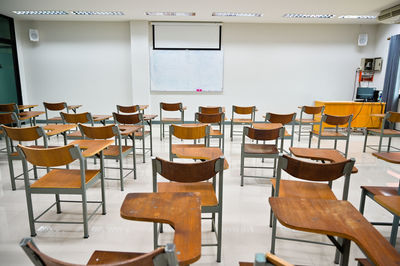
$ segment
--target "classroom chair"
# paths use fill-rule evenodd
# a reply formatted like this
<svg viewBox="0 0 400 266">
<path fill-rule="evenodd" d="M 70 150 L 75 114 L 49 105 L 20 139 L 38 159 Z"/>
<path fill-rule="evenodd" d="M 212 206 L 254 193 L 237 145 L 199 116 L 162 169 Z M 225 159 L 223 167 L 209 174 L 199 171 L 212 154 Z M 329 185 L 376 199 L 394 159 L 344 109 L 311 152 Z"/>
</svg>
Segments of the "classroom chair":
<svg viewBox="0 0 400 266">
<path fill-rule="evenodd" d="M 142 148 L 138 148 L 142 150 L 143 159 L 143 163 L 145 163 L 145 154 L 146 148 L 148 151 L 149 149 L 151 156 L 153 151 L 152 144 L 152 139 L 151 132 L 146 130 L 145 129 L 144 119 L 142 113 L 128 114 L 122 114 L 113 112 L 113 118 L 117 125 L 125 125 L 123 126 L 130 125 L 139 125 L 143 126 L 141 130 L 134 133 L 135 135 L 135 139 L 138 139 L 142 141 Z M 148 148 L 145 147 L 145 139 L 146 137 L 150 137 L 150 147 Z M 124 136 L 125 141 L 125 145 L 127 145 L 127 142 L 128 136 Z"/>
<path fill-rule="evenodd" d="M 396 112 L 389 111 L 385 115 L 381 124 L 381 128 L 379 129 L 370 128 L 366 128 L 365 133 L 365 137 L 364 141 L 363 152 L 367 151 L 366 150 L 366 147 L 368 147 L 379 152 L 381 151 L 382 143 L 383 138 L 388 138 L 388 141 L 387 152 L 389 152 L 391 147 L 397 150 L 400 150 L 400 149 L 395 147 L 391 146 L 391 142 L 392 138 L 395 138 L 400 137 L 400 131 L 395 129 L 395 124 L 400 122 L 400 113 Z M 379 140 L 378 149 L 372 147 L 377 145 L 367 145 L 367 141 L 368 135 L 374 135 L 379 136 Z M 389 128 L 386 129 L 384 128 L 388 125 Z"/>
<path fill-rule="evenodd" d="M 176 150 L 178 148 L 206 147 L 209 147 L 210 133 L 210 126 L 203 124 L 188 124 L 184 125 L 170 125 L 169 132 L 169 158 L 172 162 L 174 158 L 178 158 Z M 173 137 L 183 140 L 197 140 L 204 139 L 204 144 L 173 144 Z"/>
<path fill-rule="evenodd" d="M 145 265 L 154 266 L 174 266 L 178 265 L 174 244 L 168 244 L 164 247 L 161 247 L 148 253 L 124 252 L 109 251 L 95 250 L 92 254 L 87 264 L 86 265 L 120 266 L 141 266 Z M 19 245 L 35 266 L 71 266 L 72 264 L 55 259 L 40 251 L 32 239 L 33 238 L 23 238 Z"/>
<path fill-rule="evenodd" d="M 61 122 L 61 118 L 59 117 L 55 117 L 49 118 L 49 111 L 58 112 L 65 110 L 66 110 L 68 114 L 69 110 L 69 109 L 66 102 L 53 103 L 43 102 L 43 103 L 45 110 L 46 122 L 47 124 L 52 123 L 56 123 Z"/>
<path fill-rule="evenodd" d="M 351 134 L 351 124 L 353 115 L 343 116 L 336 116 L 325 114 L 323 114 L 320 121 L 319 126 L 319 130 L 310 131 L 309 139 L 309 143 L 308 147 L 311 148 L 311 140 L 313 136 L 318 137 L 318 143 L 317 147 L 320 148 L 320 143 L 321 139 L 334 139 L 334 149 L 338 148 L 337 147 L 337 140 L 346 140 L 346 145 L 344 155 L 347 158 L 350 134 Z M 325 123 L 329 126 L 333 126 L 335 131 L 328 131 L 323 128 L 323 123 Z M 339 126 L 343 126 L 347 124 L 347 127 L 343 128 L 343 133 L 339 132 Z"/>
<path fill-rule="evenodd" d="M 300 117 L 295 121 L 299 124 L 298 139 L 299 142 L 302 135 L 303 134 L 301 133 L 306 131 L 302 131 L 302 126 L 311 126 L 311 130 L 308 130 L 306 135 L 308 136 L 309 135 L 309 131 L 314 131 L 314 125 L 319 125 L 319 120 L 315 117 L 318 116 L 322 116 L 325 108 L 325 106 L 301 106 Z M 306 118 L 304 117 L 306 114 Z"/>
<path fill-rule="evenodd" d="M 120 180 L 120 186 L 122 192 L 124 189 L 124 180 L 132 171 L 134 174 L 134 179 L 136 179 L 136 159 L 134 137 L 132 146 L 126 146 L 122 145 L 122 140 L 121 133 L 119 129 L 116 125 L 96 126 L 86 126 L 79 123 L 79 128 L 84 138 L 95 139 L 106 139 L 115 138 L 116 145 L 111 145 L 103 151 L 104 159 L 115 160 L 119 161 L 119 167 L 112 167 L 110 166 L 104 167 L 110 169 L 119 169 L 120 174 L 120 178 L 113 178 L 107 177 L 104 179 L 113 180 Z M 123 166 L 124 162 L 122 161 L 132 152 L 133 154 L 133 168 L 128 168 Z M 123 174 L 123 170 L 131 170 L 125 175 Z"/>
<path fill-rule="evenodd" d="M 35 118 L 36 117 L 43 113 L 44 112 L 36 111 L 28 111 L 20 112 L 20 110 L 17 104 L 13 103 L 8 103 L 10 104 L 0 104 L 0 113 L 8 113 L 12 112 L 16 114 L 17 118 L 22 122 L 26 120 L 29 120 L 31 126 L 34 125 L 36 125 Z"/>
<path fill-rule="evenodd" d="M 283 153 L 284 137 L 284 128 L 282 127 L 277 128 L 273 129 L 257 129 L 249 127 L 244 127 L 243 129 L 241 149 L 241 159 L 240 168 L 241 186 L 245 185 L 244 184 L 244 177 L 259 178 L 267 178 L 265 176 L 244 175 L 244 168 L 273 169 L 273 176 L 275 176 L 276 170 L 276 163 L 279 153 Z M 245 165 L 245 158 L 270 158 L 274 159 L 274 167 L 253 166 Z M 274 144 L 270 144 L 246 143 L 246 137 L 252 140 L 261 141 L 274 141 Z M 278 146 L 278 141 L 280 138 L 280 149 Z"/>
<path fill-rule="evenodd" d="M 16 114 L 17 113 L 11 112 L 7 112 L 5 113 L 0 113 L 0 140 L 1 140 L 5 133 L 3 131 L 1 127 L 1 125 L 5 125 L 15 127 L 13 126 L 20 127 L 21 127 L 21 123 Z M 7 148 L 5 147 L 1 148 L 0 147 L 0 151 L 1 153 L 5 153 L 7 152 Z"/>
<path fill-rule="evenodd" d="M 285 129 L 284 134 L 284 139 L 289 139 L 290 141 L 290 147 L 293 147 L 294 135 L 294 129 L 295 125 L 296 113 L 284 114 L 279 114 L 267 112 L 265 116 L 265 120 L 266 122 L 275 123 L 279 123 L 283 125 Z M 285 126 L 287 125 L 291 125 L 291 133 L 288 132 Z M 291 153 L 290 152 L 283 150 L 287 153 Z"/>
<path fill-rule="evenodd" d="M 217 240 L 217 244 L 203 244 L 203 246 L 217 246 L 217 262 L 221 262 L 222 230 L 223 182 L 224 157 L 214 159 L 196 163 L 180 163 L 168 161 L 158 158 L 152 158 L 153 180 L 153 192 L 194 192 L 199 193 L 201 201 L 201 209 L 202 213 L 211 213 L 211 226 L 211 230 L 216 233 Z M 158 234 L 162 232 L 161 225 L 159 233 L 156 222 L 154 224 L 154 248 L 158 247 Z M 158 174 L 171 182 L 157 182 L 157 176 Z M 215 214 L 218 214 L 217 231 L 215 224 Z M 218 175 L 218 183 L 215 177 Z M 211 179 L 213 182 L 206 182 Z M 210 219 L 210 218 L 202 218 L 205 219 Z"/>
<path fill-rule="evenodd" d="M 20 143 L 24 142 L 34 142 L 35 145 L 28 146 L 35 148 L 48 148 L 47 136 L 42 127 L 37 126 L 31 127 L 25 127 L 21 128 L 13 127 L 8 127 L 3 125 L 2 127 L 6 137 L 5 136 L 8 163 L 12 190 L 16 190 L 16 180 L 19 180 L 19 177 L 24 176 L 24 172 L 18 175 L 15 175 L 13 161 L 17 160 L 19 161 L 23 159 L 16 151 L 14 146 L 13 141 Z M 34 164 L 32 168 L 27 171 L 33 170 L 35 179 L 38 177 L 37 168 Z M 43 145 L 39 146 L 37 140 L 43 137 Z"/>
<path fill-rule="evenodd" d="M 183 107 L 182 103 L 167 103 L 161 102 L 160 105 L 160 139 L 161 141 L 164 137 L 164 126 L 165 124 L 169 124 L 184 123 L 184 113 L 185 107 Z M 166 112 L 180 112 L 180 118 L 164 117 L 163 116 L 163 111 Z"/>
<path fill-rule="evenodd" d="M 233 140 L 233 136 L 235 132 L 243 132 L 241 131 L 234 131 L 234 125 L 250 125 L 254 122 L 255 118 L 256 106 L 242 107 L 233 105 L 232 108 L 231 126 L 230 131 L 230 137 L 232 142 Z M 242 116 L 239 118 L 235 118 L 235 114 Z"/>
<path fill-rule="evenodd" d="M 28 209 L 28 213 L 31 236 L 36 236 L 35 223 L 48 223 L 83 224 L 84 230 L 84 238 L 88 238 L 88 221 L 101 206 L 102 208 L 102 214 L 106 215 L 104 181 L 100 170 L 88 170 L 85 166 L 85 160 L 78 146 L 70 145 L 60 147 L 43 149 L 44 148 L 31 148 L 18 145 L 17 150 L 23 161 L 25 188 L 26 197 Z M 44 221 L 40 219 L 44 214 L 51 210 L 52 207 L 56 206 L 57 213 L 61 213 L 61 202 L 77 202 L 82 204 L 82 214 L 83 218 L 82 222 L 70 222 L 57 220 L 51 221 Z M 31 184 L 29 180 L 28 168 L 27 164 L 28 162 L 35 166 L 44 167 L 56 167 L 70 164 L 79 159 L 79 169 L 54 169 L 50 171 Z M 55 194 L 55 202 L 38 216 L 34 217 L 33 207 L 32 194 Z M 102 201 L 88 201 L 86 192 L 88 188 L 92 187 L 99 180 L 101 180 L 101 191 Z M 60 194 L 81 195 L 81 201 L 61 200 Z M 99 205 L 92 214 L 88 215 L 87 203 L 96 203 Z"/>
<path fill-rule="evenodd" d="M 195 112 L 195 122 L 198 122 L 206 124 L 213 124 L 218 126 L 217 130 L 211 127 L 213 126 L 210 127 L 210 138 L 217 138 L 219 142 L 219 143 L 218 147 L 222 149 L 222 152 L 224 152 L 224 147 L 225 125 L 224 123 L 225 119 L 225 114 L 221 112 L 212 114 L 204 113 L 197 112 L 196 114 Z"/>
<path fill-rule="evenodd" d="M 63 124 L 79 124 L 88 123 L 92 126 L 94 126 L 94 121 L 92 116 L 91 113 L 87 112 L 81 113 L 68 113 L 60 112 L 60 114 Z M 83 136 L 79 130 L 74 130 L 67 134 L 67 139 L 81 139 L 84 137 Z"/>
<path fill-rule="evenodd" d="M 343 176 L 344 178 L 342 193 L 342 200 L 347 200 L 348 196 L 351 172 L 353 168 L 355 161 L 354 159 L 349 159 L 345 161 L 337 163 L 325 163 L 327 164 L 302 161 L 286 155 L 280 155 L 278 162 L 277 178 L 271 180 L 272 184 L 271 197 L 309 198 L 315 199 L 338 200 L 332 190 L 332 182 Z M 276 239 L 300 241 L 318 244 L 319 242 L 282 237 L 277 236 L 277 220 L 271 209 L 270 216 L 270 225 L 272 219 L 272 230 L 271 253 L 275 255 L 275 243 Z M 282 179 L 283 172 L 285 172 L 294 178 L 302 180 Z M 308 215 L 305 212 L 305 217 Z"/>
</svg>

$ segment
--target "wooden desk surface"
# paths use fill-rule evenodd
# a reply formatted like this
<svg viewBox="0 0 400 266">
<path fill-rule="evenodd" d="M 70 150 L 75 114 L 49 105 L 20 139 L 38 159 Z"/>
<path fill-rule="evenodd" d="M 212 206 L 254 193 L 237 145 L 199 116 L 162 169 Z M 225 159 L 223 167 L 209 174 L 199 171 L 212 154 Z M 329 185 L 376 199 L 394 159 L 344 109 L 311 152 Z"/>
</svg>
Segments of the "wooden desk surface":
<svg viewBox="0 0 400 266">
<path fill-rule="evenodd" d="M 400 152 L 379 152 L 381 153 L 376 152 L 372 154 L 379 159 L 381 159 L 388 162 L 396 164 L 400 164 Z"/>
<path fill-rule="evenodd" d="M 114 139 L 106 140 L 95 140 L 91 139 L 89 140 L 85 140 L 81 139 L 83 140 L 76 140 L 70 143 L 71 144 L 75 145 L 79 145 L 80 148 L 84 150 L 81 154 L 85 157 L 90 157 L 95 155 L 114 143 Z"/>
<path fill-rule="evenodd" d="M 146 121 L 155 119 L 155 118 L 159 116 L 154 114 L 152 115 L 143 115 L 143 119 Z"/>
<path fill-rule="evenodd" d="M 71 110 L 75 110 L 83 106 L 81 105 L 68 105 L 68 109 Z"/>
<path fill-rule="evenodd" d="M 78 126 L 75 124 L 50 124 L 52 125 L 47 125 L 43 127 L 43 129 L 49 131 L 45 133 L 48 134 L 46 135 L 51 136 L 56 135 L 67 131 L 71 129 L 75 128 Z"/>
<path fill-rule="evenodd" d="M 345 161 L 347 160 L 340 152 L 334 149 L 328 149 L 308 148 L 294 147 L 290 147 L 289 149 L 292 153 L 294 155 L 297 157 L 310 159 L 315 160 L 324 160 L 329 161 L 335 163 Z M 353 166 L 352 173 L 358 173 L 358 168 L 354 167 Z"/>
<path fill-rule="evenodd" d="M 119 125 L 119 128 L 121 132 L 121 135 L 126 136 L 131 135 L 139 130 L 143 128 L 143 126 L 141 125 Z"/>
<path fill-rule="evenodd" d="M 180 158 L 193 159 L 205 160 L 209 160 L 217 158 L 224 155 L 219 147 L 206 147 L 199 145 L 198 146 L 194 145 L 193 145 L 178 144 L 173 146 L 174 150 L 174 154 Z M 226 159 L 224 161 L 224 169 L 228 169 L 229 165 Z"/>
<path fill-rule="evenodd" d="M 46 112 L 40 111 L 27 111 L 25 112 L 20 112 L 19 115 L 19 119 L 22 120 L 28 120 L 28 119 L 36 117 L 45 113 Z"/>
<path fill-rule="evenodd" d="M 178 260 L 181 265 L 190 264 L 198 260 L 201 255 L 201 215 L 200 198 L 194 193 L 128 193 L 121 206 L 120 214 L 122 218 L 130 220 L 166 223 L 170 225 L 175 229 L 174 240 Z"/>
<path fill-rule="evenodd" d="M 376 265 L 400 265 L 400 255 L 380 233 L 364 218 L 362 214 L 347 201 L 335 200 L 305 199 L 295 198 L 269 198 L 270 205 L 277 219 L 285 226 L 292 229 L 321 234 L 336 236 L 348 239 L 355 242 Z"/>
<path fill-rule="evenodd" d="M 39 106 L 37 105 L 18 105 L 18 109 L 21 110 L 33 108 Z"/>
<path fill-rule="evenodd" d="M 398 216 L 400 216 L 400 196 L 396 195 L 397 196 L 391 196 L 378 195 L 374 196 L 375 201 L 394 214 Z"/>
<path fill-rule="evenodd" d="M 280 128 L 283 126 L 281 123 L 254 123 L 252 124 L 253 128 L 258 129 L 266 129 L 268 130 Z"/>
<path fill-rule="evenodd" d="M 112 117 L 112 115 L 93 115 L 93 121 L 97 121 L 95 122 L 106 120 Z"/>
</svg>

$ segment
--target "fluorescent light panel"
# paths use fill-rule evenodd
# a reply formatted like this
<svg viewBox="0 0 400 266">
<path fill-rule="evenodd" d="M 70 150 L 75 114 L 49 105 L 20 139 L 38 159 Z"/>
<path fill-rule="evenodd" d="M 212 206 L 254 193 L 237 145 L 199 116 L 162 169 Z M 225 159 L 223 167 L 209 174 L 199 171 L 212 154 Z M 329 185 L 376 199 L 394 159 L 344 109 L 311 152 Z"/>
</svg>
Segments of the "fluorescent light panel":
<svg viewBox="0 0 400 266">
<path fill-rule="evenodd" d="M 120 11 L 71 11 L 72 14 L 77 15 L 109 15 L 113 16 L 118 15 L 124 15 L 124 13 Z"/>
<path fill-rule="evenodd" d="M 151 16 L 194 16 L 197 14 L 194 12 L 145 12 L 146 15 Z"/>
<path fill-rule="evenodd" d="M 364 15 L 341 15 L 343 16 L 339 16 L 338 18 L 343 19 L 376 19 L 377 17 L 378 16 Z"/>
<path fill-rule="evenodd" d="M 234 12 L 214 12 L 213 11 L 212 16 L 217 16 L 222 17 L 220 16 L 237 17 L 261 17 L 264 15 L 261 13 L 252 13 Z"/>
<path fill-rule="evenodd" d="M 36 11 L 30 10 L 23 10 L 21 11 L 11 11 L 14 13 L 18 15 L 68 15 L 68 12 L 64 11 L 56 10 L 34 10 Z"/>
<path fill-rule="evenodd" d="M 304 14 L 288 13 L 289 14 L 284 14 L 283 17 L 288 18 L 309 18 L 313 19 L 314 18 L 323 19 L 327 19 L 335 17 L 335 15 L 329 14 Z"/>
</svg>

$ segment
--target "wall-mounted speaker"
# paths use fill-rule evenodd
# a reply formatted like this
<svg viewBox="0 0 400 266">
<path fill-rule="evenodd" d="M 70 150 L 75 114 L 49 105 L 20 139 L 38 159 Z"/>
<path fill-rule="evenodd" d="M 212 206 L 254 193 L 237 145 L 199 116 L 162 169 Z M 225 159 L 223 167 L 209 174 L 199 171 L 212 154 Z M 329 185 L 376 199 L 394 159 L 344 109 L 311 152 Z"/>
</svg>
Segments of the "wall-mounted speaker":
<svg viewBox="0 0 400 266">
<path fill-rule="evenodd" d="M 358 39 L 358 46 L 366 46 L 368 42 L 368 34 L 366 33 L 362 34 L 359 34 Z"/>
<path fill-rule="evenodd" d="M 34 42 L 38 42 L 39 40 L 39 33 L 37 29 L 29 29 L 29 37 L 30 41 Z"/>
</svg>

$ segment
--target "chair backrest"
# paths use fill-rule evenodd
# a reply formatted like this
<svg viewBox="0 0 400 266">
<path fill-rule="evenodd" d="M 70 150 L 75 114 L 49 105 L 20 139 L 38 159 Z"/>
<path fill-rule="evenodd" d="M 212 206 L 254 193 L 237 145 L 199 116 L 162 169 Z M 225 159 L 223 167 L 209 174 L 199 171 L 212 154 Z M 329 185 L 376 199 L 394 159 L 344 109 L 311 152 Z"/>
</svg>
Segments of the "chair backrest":
<svg viewBox="0 0 400 266">
<path fill-rule="evenodd" d="M 103 126 L 86 126 L 82 124 L 78 124 L 79 128 L 83 136 L 92 139 L 107 139 L 115 137 L 121 138 L 120 132 L 119 128 L 115 125 L 114 124 Z"/>
<path fill-rule="evenodd" d="M 20 120 L 18 118 L 17 114 L 13 112 L 9 112 L 5 113 L 0 113 L 0 124 L 3 125 L 9 125 L 16 124 L 18 128 L 19 127 L 21 126 Z"/>
<path fill-rule="evenodd" d="M 44 140 L 46 144 L 47 142 L 47 137 L 42 127 L 39 126 L 27 127 L 20 128 L 14 127 L 3 126 L 2 127 L 8 138 L 15 141 L 34 141 L 44 136 Z"/>
<path fill-rule="evenodd" d="M 202 162 L 190 163 L 181 163 L 164 160 L 158 157 L 156 158 L 152 158 L 153 174 L 156 178 L 157 173 L 167 179 L 171 181 L 183 183 L 189 183 L 205 181 L 215 176 L 219 173 L 223 171 L 224 167 L 224 158 L 222 157 Z M 157 184 L 153 181 L 153 185 Z"/>
<path fill-rule="evenodd" d="M 207 107 L 199 106 L 198 111 L 199 113 L 208 114 L 215 114 L 222 113 L 222 107 Z"/>
<path fill-rule="evenodd" d="M 279 114 L 267 112 L 264 120 L 273 123 L 280 123 L 283 125 L 289 124 L 294 122 L 296 117 L 296 113 L 284 114 Z"/>
<path fill-rule="evenodd" d="M 89 123 L 93 125 L 94 125 L 94 122 L 92 116 L 89 112 L 79 113 L 68 113 L 60 112 L 60 114 L 64 124 L 69 123 L 77 124 L 80 123 Z"/>
<path fill-rule="evenodd" d="M 66 109 L 68 113 L 68 110 L 66 102 L 53 103 L 43 102 L 43 103 L 45 110 L 56 111 L 60 111 Z"/>
<path fill-rule="evenodd" d="M 160 105 L 160 109 L 167 111 L 181 111 L 183 107 L 182 103 L 167 103 L 161 102 Z"/>
<path fill-rule="evenodd" d="M 353 158 L 342 162 L 334 163 L 317 163 L 302 161 L 286 155 L 280 155 L 278 163 L 277 180 L 275 192 L 275 196 L 279 196 L 279 185 L 282 173 L 282 169 L 283 170 L 292 176 L 303 180 L 320 182 L 323 181 L 331 182 L 345 175 L 345 178 L 342 199 L 347 201 L 351 172 L 353 168 L 355 161 Z"/>
<path fill-rule="evenodd" d="M 79 158 L 83 160 L 82 154 L 81 153 L 79 147 L 72 145 L 63 146 L 59 147 L 43 149 L 44 148 L 36 148 L 26 147 L 18 144 L 17 149 L 20 156 L 30 163 L 36 166 L 49 167 L 53 167 L 66 165 L 71 163 Z"/>
<path fill-rule="evenodd" d="M 158 266 L 164 265 L 167 266 L 175 266 L 179 264 L 176 257 L 175 248 L 175 244 L 168 244 L 164 247 L 161 247 L 155 250 L 137 257 L 129 259 L 122 257 L 115 258 L 115 262 L 104 264 L 97 264 L 95 265 L 112 266 L 141 266 L 146 265 L 153 266 L 151 265 Z M 33 263 L 34 265 L 41 266 L 78 266 L 78 264 L 73 264 L 64 262 L 53 258 L 41 252 L 37 247 L 31 238 L 25 238 L 21 240 L 19 245 L 24 251 Z"/>
<path fill-rule="evenodd" d="M 387 119 L 385 114 L 385 118 L 391 123 L 399 123 L 400 121 L 400 114 L 399 112 L 395 112 L 389 111 L 387 115 Z"/>
<path fill-rule="evenodd" d="M 125 106 L 120 105 L 116 105 L 117 109 L 117 112 L 120 113 L 133 113 L 140 112 L 140 108 L 139 105 Z"/>
<path fill-rule="evenodd" d="M 19 112 L 18 107 L 15 103 L 11 103 L 7 104 L 0 104 L 0 112 L 14 112 L 18 113 Z"/>
<path fill-rule="evenodd" d="M 349 126 L 350 128 L 353 115 L 352 114 L 347 116 L 336 116 L 327 114 L 323 114 L 321 119 L 321 123 L 323 123 L 323 122 L 329 125 L 340 126 L 340 125 L 344 125 L 348 123 L 348 128 Z"/>
<path fill-rule="evenodd" d="M 121 114 L 113 112 L 113 115 L 114 121 L 120 124 L 129 124 L 131 125 L 140 123 L 143 124 L 143 115 L 142 113 L 130 114 Z"/>
<path fill-rule="evenodd" d="M 172 124 L 171 126 L 170 124 L 170 136 L 174 136 L 180 139 L 196 139 L 207 138 L 209 137 L 210 129 L 208 125 L 206 124 L 201 124 L 189 126 L 179 125 Z"/>
<path fill-rule="evenodd" d="M 283 137 L 284 132 L 284 128 L 283 127 L 272 129 L 257 129 L 250 127 L 244 127 L 243 130 L 243 144 L 246 136 L 251 139 L 256 140 L 266 140 L 264 141 L 271 140 L 276 140 L 280 137 Z"/>
<path fill-rule="evenodd" d="M 317 114 L 321 114 L 322 115 L 324 111 L 325 107 L 326 106 L 302 106 L 302 110 L 301 111 L 307 114 L 313 115 Z"/>
<path fill-rule="evenodd" d="M 247 115 L 249 114 L 253 115 L 255 111 L 256 107 L 255 106 L 243 107 L 233 105 L 232 108 L 232 112 L 235 113 L 243 115 Z"/>
<path fill-rule="evenodd" d="M 219 113 L 202 113 L 198 112 L 196 113 L 195 114 L 195 121 L 198 121 L 202 123 L 223 123 L 225 119 L 225 114 L 221 112 Z"/>
</svg>

